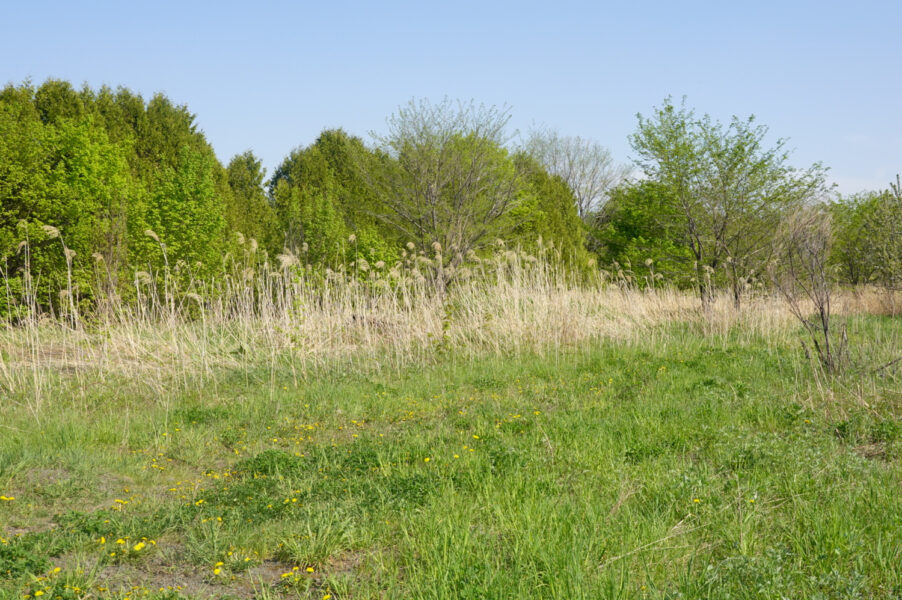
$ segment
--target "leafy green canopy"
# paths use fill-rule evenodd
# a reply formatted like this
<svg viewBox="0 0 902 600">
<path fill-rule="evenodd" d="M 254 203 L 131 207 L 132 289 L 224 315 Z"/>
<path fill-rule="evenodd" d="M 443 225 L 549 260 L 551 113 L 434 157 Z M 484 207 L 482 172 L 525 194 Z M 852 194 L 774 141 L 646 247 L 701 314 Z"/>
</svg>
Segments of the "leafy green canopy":
<svg viewBox="0 0 902 600">
<path fill-rule="evenodd" d="M 745 288 L 753 283 L 769 259 L 773 232 L 783 216 L 807 203 L 820 200 L 826 189 L 826 170 L 819 163 L 801 171 L 790 166 L 785 140 L 779 140 L 771 147 L 766 147 L 767 128 L 755 124 L 754 116 L 747 119 L 734 118 L 726 126 L 706 116 L 698 117 L 684 105 L 677 107 L 669 99 L 648 118 L 638 115 L 638 128 L 629 140 L 637 156 L 636 163 L 647 179 L 660 185 L 667 205 L 653 217 L 660 231 L 666 233 L 678 252 L 668 258 L 681 260 L 688 253 L 702 300 L 706 299 L 709 282 L 723 281 L 732 289 L 737 305 Z"/>
<path fill-rule="evenodd" d="M 185 106 L 177 106 L 160 93 L 147 102 L 126 89 L 75 90 L 68 82 L 49 80 L 37 88 L 29 83 L 7 86 L 0 93 L 0 260 L 11 289 L 1 302 L 5 313 L 25 286 L 34 286 L 42 305 L 53 306 L 60 288 L 88 303 L 100 285 L 124 292 L 136 269 L 155 271 L 167 260 L 182 261 L 188 271 L 206 273 L 218 268 L 229 241 L 228 229 L 248 228 L 249 234 L 265 237 L 259 230 L 266 221 L 266 209 L 245 185 L 238 194 L 231 190 L 229 177 Z M 251 218 L 242 220 L 237 216 L 255 212 Z"/>
</svg>

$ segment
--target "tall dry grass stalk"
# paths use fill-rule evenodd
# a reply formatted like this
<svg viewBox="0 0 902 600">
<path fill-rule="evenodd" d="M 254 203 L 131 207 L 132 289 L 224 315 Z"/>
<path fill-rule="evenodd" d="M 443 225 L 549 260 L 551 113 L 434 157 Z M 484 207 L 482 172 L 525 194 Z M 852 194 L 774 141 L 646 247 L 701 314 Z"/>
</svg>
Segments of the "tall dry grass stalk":
<svg viewBox="0 0 902 600">
<path fill-rule="evenodd" d="M 394 266 L 359 264 L 324 273 L 303 265 L 293 256 L 282 255 L 277 266 L 248 257 L 234 263 L 228 274 L 211 280 L 174 276 L 167 266 L 162 273 L 136 273 L 133 284 L 134 301 L 124 302 L 113 294 L 99 299 L 92 314 L 50 318 L 35 311 L 0 326 L 0 394 L 29 408 L 37 419 L 48 402 L 63 393 L 86 399 L 98 386 L 146 393 L 146 397 L 165 401 L 186 390 L 203 388 L 224 370 L 255 378 L 289 372 L 299 381 L 317 369 L 337 367 L 366 370 L 429 362 L 444 354 L 464 360 L 492 354 L 557 351 L 608 339 L 630 342 L 666 335 L 667 324 L 686 322 L 711 334 L 723 334 L 739 326 L 751 334 L 771 334 L 795 328 L 792 316 L 779 299 L 764 295 L 752 298 L 739 313 L 726 295 L 703 313 L 694 294 L 665 288 L 643 291 L 599 278 L 578 282 L 554 262 L 503 249 L 491 260 L 473 258 L 447 289 L 436 283 L 437 261 L 421 254 L 409 256 Z M 34 306 L 33 299 L 23 298 L 23 306 Z"/>
</svg>

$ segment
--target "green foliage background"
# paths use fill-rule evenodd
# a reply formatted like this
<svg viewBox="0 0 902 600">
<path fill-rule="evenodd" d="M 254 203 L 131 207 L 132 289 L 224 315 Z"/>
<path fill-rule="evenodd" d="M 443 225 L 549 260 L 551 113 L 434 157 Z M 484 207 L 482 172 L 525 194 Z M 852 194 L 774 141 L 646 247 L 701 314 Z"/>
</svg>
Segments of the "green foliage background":
<svg viewBox="0 0 902 600">
<path fill-rule="evenodd" d="M 409 241 L 428 254 L 432 243 L 448 237 L 439 232 L 413 235 L 394 221 L 384 182 L 404 171 L 405 152 L 374 148 L 340 129 L 324 130 L 312 145 L 293 149 L 268 180 L 260 159 L 248 150 L 222 165 L 187 107 L 158 94 L 147 100 L 124 88 L 76 89 L 66 81 L 49 80 L 37 87 L 29 82 L 0 89 L 0 263 L 6 288 L 0 296 L 0 315 L 13 316 L 24 309 L 19 298 L 32 296 L 40 309 L 62 310 L 61 290 L 71 292 L 76 302 L 91 306 L 102 289 L 128 299 L 139 271 L 151 277 L 205 278 L 223 272 L 232 257 L 253 247 L 255 260 L 274 262 L 276 254 L 288 253 L 307 265 L 333 268 L 358 260 L 396 264 Z M 475 248 L 479 254 L 500 238 L 529 252 L 554 248 L 552 255 L 571 269 L 584 270 L 594 263 L 641 286 L 661 279 L 679 287 L 698 287 L 703 265 L 715 285 L 732 286 L 736 294 L 753 282 L 761 285 L 775 226 L 785 212 L 806 202 L 824 202 L 813 193 L 824 181 L 820 164 L 802 172 L 788 167 L 782 139 L 772 150 L 760 147 L 765 128 L 735 118 L 727 127 L 668 101 L 649 119 L 641 118 L 633 142 L 644 158 L 645 179 L 622 182 L 592 214 L 579 218 L 572 189 L 524 152 L 490 141 L 496 178 L 515 180 L 516 199 Z M 896 290 L 902 280 L 902 197 L 896 184 L 886 191 L 841 198 L 831 203 L 835 232 L 832 262 L 837 280 L 851 284 L 877 283 Z M 687 230 L 687 217 L 696 222 Z"/>
</svg>

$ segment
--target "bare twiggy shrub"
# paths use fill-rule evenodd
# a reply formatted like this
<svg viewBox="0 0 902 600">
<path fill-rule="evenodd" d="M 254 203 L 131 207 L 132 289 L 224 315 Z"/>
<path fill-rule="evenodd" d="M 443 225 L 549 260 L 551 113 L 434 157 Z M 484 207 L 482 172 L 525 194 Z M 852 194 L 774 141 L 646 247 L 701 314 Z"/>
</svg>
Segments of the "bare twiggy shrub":
<svg viewBox="0 0 902 600">
<path fill-rule="evenodd" d="M 770 268 L 772 280 L 786 301 L 791 312 L 803 325 L 820 362 L 827 371 L 836 372 L 842 365 L 846 352 L 847 340 L 845 328 L 841 329 L 838 336 L 832 331 L 831 324 L 833 282 L 830 276 L 828 264 L 831 235 L 830 214 L 822 207 L 807 207 L 797 211 L 784 220 L 777 238 L 775 256 Z M 810 355 L 807 345 L 803 342 L 805 353 Z M 813 305 L 813 314 L 809 309 Z"/>
</svg>

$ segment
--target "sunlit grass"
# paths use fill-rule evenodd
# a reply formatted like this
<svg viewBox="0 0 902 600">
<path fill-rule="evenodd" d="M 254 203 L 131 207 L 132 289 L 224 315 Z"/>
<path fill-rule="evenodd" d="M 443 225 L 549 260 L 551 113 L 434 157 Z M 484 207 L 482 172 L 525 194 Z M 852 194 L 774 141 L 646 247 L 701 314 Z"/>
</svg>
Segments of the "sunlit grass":
<svg viewBox="0 0 902 600">
<path fill-rule="evenodd" d="M 147 402 L 144 391 L 99 386 L 78 397 L 55 396 L 38 420 L 22 405 L 6 405 L 0 447 L 0 494 L 13 500 L 0 501 L 0 590 L 11 597 L 175 597 L 430 598 L 897 597 L 902 590 L 902 538 L 900 388 L 896 371 L 873 373 L 866 358 L 891 354 L 902 331 L 892 318 L 855 317 L 847 321 L 862 371 L 827 380 L 803 358 L 791 329 L 769 337 L 739 324 L 713 335 L 691 324 L 660 323 L 646 339 L 598 340 L 585 347 L 485 356 L 479 361 L 454 354 L 406 367 L 347 370 L 340 363 L 299 380 L 288 366 L 213 371 L 204 389 L 182 389 L 165 402 Z"/>
</svg>

